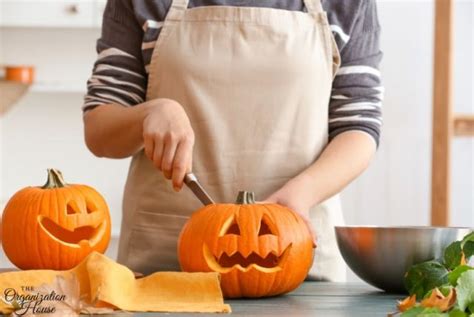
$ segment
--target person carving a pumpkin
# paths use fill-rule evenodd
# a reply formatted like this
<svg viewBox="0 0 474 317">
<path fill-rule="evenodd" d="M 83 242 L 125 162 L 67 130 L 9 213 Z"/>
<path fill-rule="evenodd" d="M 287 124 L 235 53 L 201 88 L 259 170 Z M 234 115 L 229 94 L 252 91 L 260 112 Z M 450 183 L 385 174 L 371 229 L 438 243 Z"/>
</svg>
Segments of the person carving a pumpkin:
<svg viewBox="0 0 474 317">
<path fill-rule="evenodd" d="M 382 56 L 379 46 L 379 28 L 375 0 L 267 0 L 114 0 L 107 3 L 101 37 L 97 42 L 98 57 L 88 84 L 88 92 L 83 106 L 86 143 L 91 152 L 100 157 L 117 158 L 133 157 L 125 189 L 118 261 L 138 272 L 149 273 L 159 270 L 180 270 L 176 253 L 178 234 L 189 216 L 201 206 L 190 190 L 182 189 L 185 173 L 192 171 L 216 202 L 233 202 L 238 192 L 242 190 L 254 191 L 258 200 L 284 205 L 302 216 L 318 240 L 313 264 L 308 279 L 342 281 L 346 279 L 345 266 L 336 246 L 334 225 L 344 224 L 338 193 L 366 169 L 377 148 L 382 121 L 381 108 L 383 90 L 378 66 Z"/>
</svg>

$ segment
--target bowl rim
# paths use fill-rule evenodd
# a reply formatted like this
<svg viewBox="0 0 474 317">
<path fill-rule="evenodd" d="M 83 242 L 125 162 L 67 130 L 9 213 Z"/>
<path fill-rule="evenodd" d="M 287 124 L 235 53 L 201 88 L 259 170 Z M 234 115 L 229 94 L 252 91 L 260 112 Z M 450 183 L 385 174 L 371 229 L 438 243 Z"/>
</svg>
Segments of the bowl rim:
<svg viewBox="0 0 474 317">
<path fill-rule="evenodd" d="M 352 229 L 358 229 L 356 228 L 363 229 L 414 229 L 431 230 L 435 229 L 464 230 L 470 230 L 474 231 L 474 227 L 455 227 L 451 226 L 447 227 L 437 226 L 415 226 L 417 225 L 409 226 L 388 226 L 366 225 L 335 225 L 336 230 L 337 229 L 343 229 L 347 228 Z"/>
</svg>

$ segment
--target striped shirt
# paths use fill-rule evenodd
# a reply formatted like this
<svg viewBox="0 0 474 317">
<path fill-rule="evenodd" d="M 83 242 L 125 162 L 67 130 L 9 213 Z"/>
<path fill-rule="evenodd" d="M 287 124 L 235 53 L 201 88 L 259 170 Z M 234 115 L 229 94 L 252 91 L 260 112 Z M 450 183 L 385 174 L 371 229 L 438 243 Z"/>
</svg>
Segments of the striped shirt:
<svg viewBox="0 0 474 317">
<path fill-rule="evenodd" d="M 378 20 L 375 0 L 322 0 L 323 7 L 328 15 L 328 19 L 341 56 L 341 66 L 333 82 L 331 97 L 329 104 L 329 136 L 330 140 L 340 133 L 353 130 L 363 131 L 371 135 L 378 145 L 382 123 L 381 106 L 384 92 L 378 67 L 382 57 L 379 45 L 380 26 Z M 172 0 L 109 0 L 105 9 L 101 37 L 97 42 L 98 57 L 88 84 L 88 92 L 85 98 L 83 110 L 87 111 L 102 104 L 113 103 L 132 107 L 145 101 L 149 66 L 154 47 Z M 189 0 L 189 7 L 217 5 L 264 7 L 307 12 L 303 0 Z"/>
</svg>

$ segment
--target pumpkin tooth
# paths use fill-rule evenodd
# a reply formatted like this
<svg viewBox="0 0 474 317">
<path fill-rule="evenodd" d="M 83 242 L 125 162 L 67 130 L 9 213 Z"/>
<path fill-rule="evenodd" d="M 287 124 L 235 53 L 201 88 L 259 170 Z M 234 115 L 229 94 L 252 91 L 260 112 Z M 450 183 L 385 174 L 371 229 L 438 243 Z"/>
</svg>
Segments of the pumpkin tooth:
<svg viewBox="0 0 474 317">
<path fill-rule="evenodd" d="M 234 254 L 228 254 L 231 255 L 231 256 L 238 252 L 242 257 L 247 258 L 253 254 L 259 254 L 254 251 L 254 250 L 249 247 L 246 247 L 240 246 L 240 250 L 235 250 L 237 251 L 232 253 Z"/>
<path fill-rule="evenodd" d="M 262 249 L 257 252 L 256 252 L 260 257 L 265 258 L 269 256 L 270 254 L 276 257 L 279 257 L 280 255 L 279 253 L 274 250 L 272 250 L 268 248 L 264 248 L 262 251 Z"/>
<path fill-rule="evenodd" d="M 103 222 L 97 226 L 94 234 L 89 240 L 89 245 L 93 246 L 100 242 L 100 240 L 102 236 L 105 232 L 107 228 L 107 221 L 105 221 Z"/>
<path fill-rule="evenodd" d="M 213 253 L 216 258 L 219 259 L 222 255 L 224 252 L 225 251 L 221 249 L 219 250 L 218 251 Z"/>
<path fill-rule="evenodd" d="M 230 272 L 233 268 L 234 267 L 228 268 L 223 268 L 218 262 L 216 258 L 212 253 L 207 245 L 204 242 L 203 247 L 203 255 L 207 265 L 208 265 L 209 269 L 210 269 L 216 272 L 222 273 L 222 274 Z"/>
<path fill-rule="evenodd" d="M 235 250 L 227 251 L 224 250 L 220 251 L 218 256 L 215 257 L 218 258 L 218 259 L 225 255 L 226 256 L 231 257 L 235 255 L 235 254 L 239 252 L 238 251 L 236 248 Z"/>
</svg>

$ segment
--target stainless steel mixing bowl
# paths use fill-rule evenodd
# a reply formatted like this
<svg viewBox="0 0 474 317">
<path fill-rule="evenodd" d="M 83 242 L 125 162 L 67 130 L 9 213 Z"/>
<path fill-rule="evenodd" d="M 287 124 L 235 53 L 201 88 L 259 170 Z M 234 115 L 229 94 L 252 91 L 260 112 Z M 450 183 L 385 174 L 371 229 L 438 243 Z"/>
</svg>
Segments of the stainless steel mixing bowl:
<svg viewBox="0 0 474 317">
<path fill-rule="evenodd" d="M 414 227 L 386 227 L 364 226 L 337 226 L 335 230 L 339 249 L 347 265 L 364 281 L 387 292 L 400 293 L 406 293 L 403 282 L 405 273 L 411 265 L 429 260 L 441 258 L 445 247 L 454 241 L 460 240 L 474 229 L 468 228 Z"/>
</svg>

